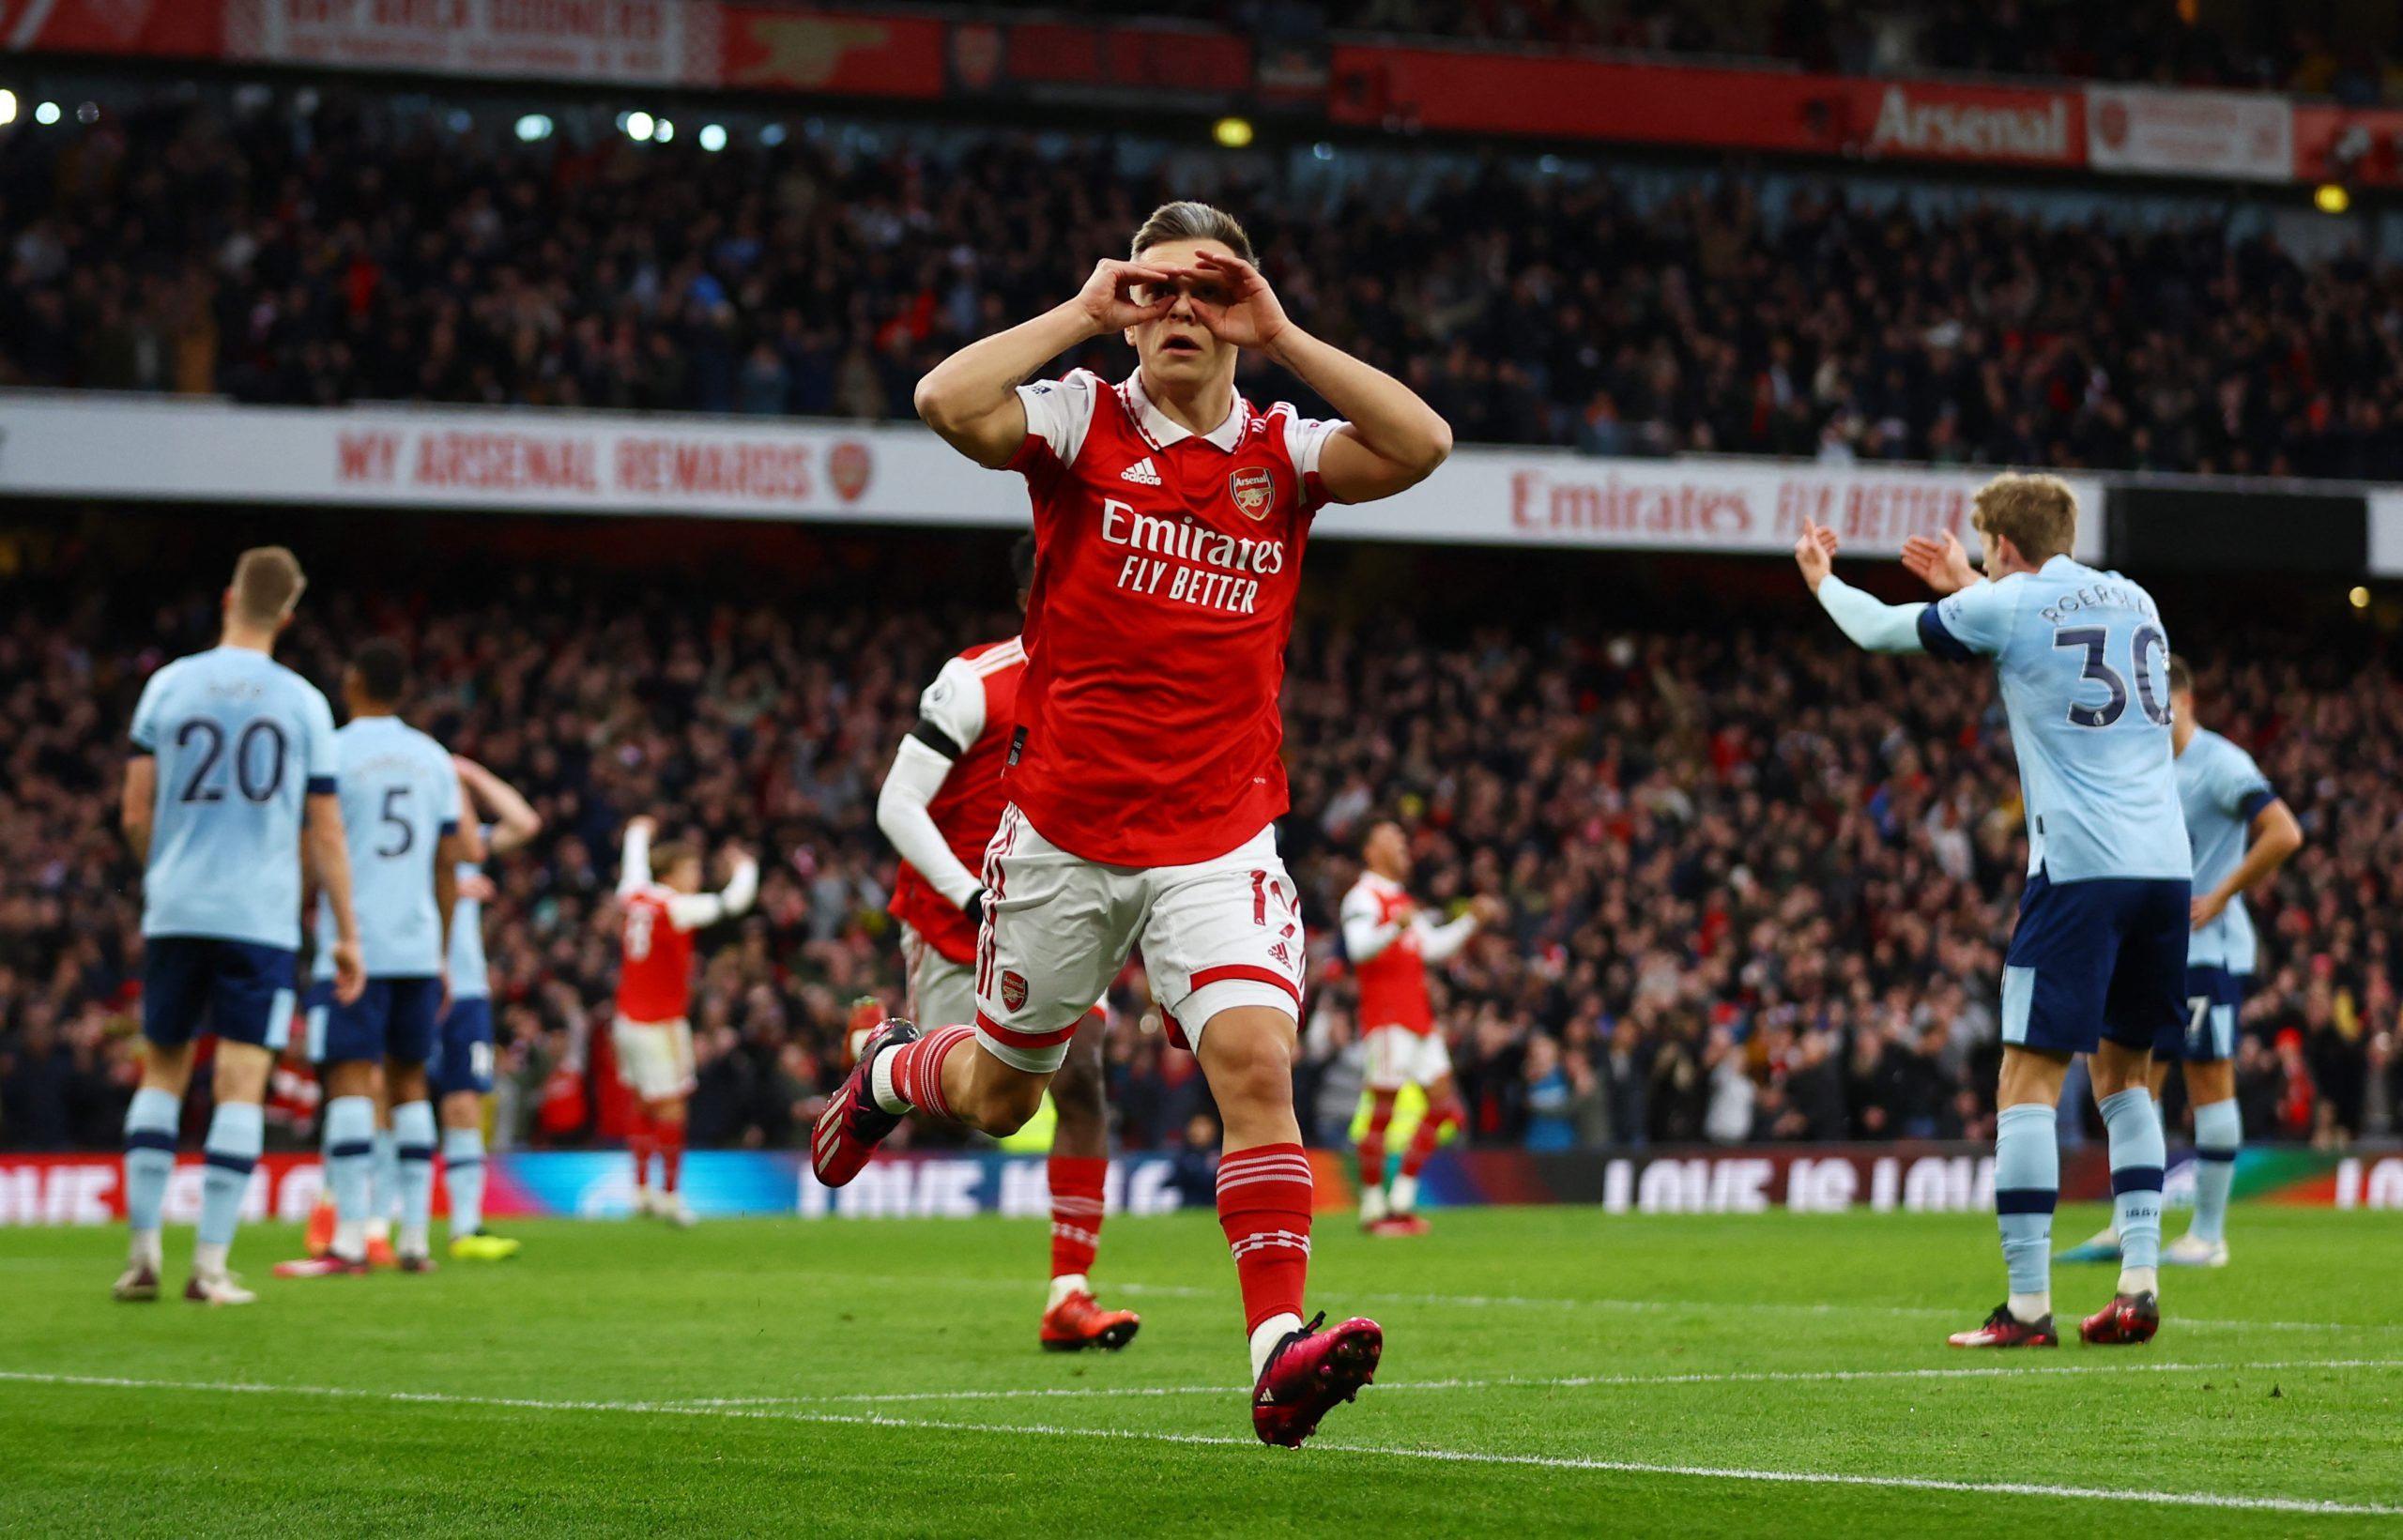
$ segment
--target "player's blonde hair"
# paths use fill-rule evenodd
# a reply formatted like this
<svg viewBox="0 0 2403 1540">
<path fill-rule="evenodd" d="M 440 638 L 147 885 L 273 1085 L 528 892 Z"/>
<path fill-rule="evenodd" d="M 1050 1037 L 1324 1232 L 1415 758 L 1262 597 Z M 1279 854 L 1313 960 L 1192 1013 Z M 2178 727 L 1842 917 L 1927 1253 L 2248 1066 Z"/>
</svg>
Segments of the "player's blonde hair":
<svg viewBox="0 0 2403 1540">
<path fill-rule="evenodd" d="M 650 857 L 652 870 L 664 878 L 685 861 L 698 859 L 699 853 L 697 847 L 678 840 L 668 840 L 652 846 Z"/>
<path fill-rule="evenodd" d="M 2045 474 L 2006 473 L 1992 480 L 1974 496 L 1972 524 L 1978 532 L 2010 540 L 2025 561 L 2039 567 L 2054 556 L 2067 554 L 2073 548 L 2078 514 L 2074 495 L 2063 480 Z"/>
<path fill-rule="evenodd" d="M 1246 263 L 1258 262 L 1249 236 L 1236 218 L 1209 204 L 1187 200 L 1168 203 L 1157 207 L 1138 229 L 1132 240 L 1130 253 L 1137 260 L 1150 248 L 1174 241 L 1215 241 L 1224 245 Z"/>
<path fill-rule="evenodd" d="M 257 625 L 277 625 L 293 610 L 306 586 L 306 577 L 295 555 L 281 545 L 251 548 L 238 557 L 231 585 L 235 611 L 241 620 Z"/>
</svg>

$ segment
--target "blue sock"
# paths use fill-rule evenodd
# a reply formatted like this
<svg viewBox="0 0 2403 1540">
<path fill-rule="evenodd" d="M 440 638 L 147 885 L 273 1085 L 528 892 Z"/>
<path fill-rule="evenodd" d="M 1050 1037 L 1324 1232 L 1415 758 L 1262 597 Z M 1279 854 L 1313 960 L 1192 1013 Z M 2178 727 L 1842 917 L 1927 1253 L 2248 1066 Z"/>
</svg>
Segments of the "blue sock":
<svg viewBox="0 0 2403 1540">
<path fill-rule="evenodd" d="M 129 1221 L 137 1246 L 148 1245 L 153 1266 L 165 1190 L 174 1168 L 181 1099 L 160 1089 L 138 1089 L 130 1105 L 125 1123 L 124 1176 Z"/>
<path fill-rule="evenodd" d="M 2194 1114 L 2197 1169 L 2196 1206 L 2190 1232 L 2198 1239 L 2215 1244 L 2224 1240 L 2226 1215 L 2241 1141 L 2242 1121 L 2238 1103 L 2232 1099 L 2196 1107 Z"/>
<path fill-rule="evenodd" d="M 196 1241 L 204 1247 L 230 1246 L 239 1220 L 241 1204 L 253 1171 L 263 1147 L 263 1110 L 257 1104 L 219 1103 L 206 1137 L 203 1202 Z"/>
<path fill-rule="evenodd" d="M 361 1233 L 369 1213 L 375 1106 L 372 1099 L 362 1095 L 333 1098 L 327 1105 L 323 1132 L 327 1183 L 333 1196 L 338 1218 L 344 1227 Z"/>
<path fill-rule="evenodd" d="M 2051 1226 L 2058 1200 L 2059 1158 L 2055 1108 L 2039 1104 L 2022 1104 L 2002 1109 L 1998 1116 L 1995 1172 L 1995 1197 L 2011 1292 L 2016 1295 L 2049 1293 Z"/>
<path fill-rule="evenodd" d="M 373 1146 L 368 1216 L 371 1221 L 390 1221 L 404 1202 L 400 1182 L 397 1127 L 376 1129 L 372 1137 Z"/>
<path fill-rule="evenodd" d="M 434 1111 L 429 1102 L 421 1100 L 394 1106 L 392 1116 L 398 1166 L 402 1236 L 415 1247 L 422 1247 L 430 1218 L 434 1159 L 437 1136 Z"/>
<path fill-rule="evenodd" d="M 2161 1227 L 2162 1194 L 2166 1149 L 2158 1109 L 2149 1090 L 2138 1086 L 2104 1099 L 2099 1105 L 2107 1130 L 2116 1228 L 2120 1238 L 2123 1269 L 2150 1269 L 2158 1266 Z"/>
<path fill-rule="evenodd" d="M 453 1238 L 475 1234 L 481 1231 L 484 1181 L 484 1143 L 480 1129 L 452 1129 L 444 1131 L 441 1145 L 450 1200 L 450 1230 Z"/>
</svg>

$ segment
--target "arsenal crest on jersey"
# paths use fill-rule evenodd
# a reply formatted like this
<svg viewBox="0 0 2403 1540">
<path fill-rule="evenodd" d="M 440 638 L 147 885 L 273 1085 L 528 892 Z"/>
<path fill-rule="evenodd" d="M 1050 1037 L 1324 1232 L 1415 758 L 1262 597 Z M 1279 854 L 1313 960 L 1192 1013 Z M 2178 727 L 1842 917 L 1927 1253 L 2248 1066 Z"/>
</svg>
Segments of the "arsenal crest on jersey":
<svg viewBox="0 0 2403 1540">
<path fill-rule="evenodd" d="M 1235 470 L 1230 475 L 1230 495 L 1240 511 L 1254 521 L 1264 519 L 1273 505 L 1276 492 L 1273 473 L 1265 466 L 1253 466 Z"/>
<path fill-rule="evenodd" d="M 1015 1013 L 1024 1006 L 1028 992 L 1027 981 L 1016 970 L 1006 970 L 1002 974 L 1000 993 L 1003 1003 L 1008 1011 Z"/>
</svg>

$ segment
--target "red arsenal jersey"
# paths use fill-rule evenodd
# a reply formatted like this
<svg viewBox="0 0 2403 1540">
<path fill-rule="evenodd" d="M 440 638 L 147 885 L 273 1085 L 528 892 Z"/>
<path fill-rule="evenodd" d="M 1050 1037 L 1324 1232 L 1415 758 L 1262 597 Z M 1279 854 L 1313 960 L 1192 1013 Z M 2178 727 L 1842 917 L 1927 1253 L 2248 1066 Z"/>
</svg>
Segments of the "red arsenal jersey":
<svg viewBox="0 0 2403 1540">
<path fill-rule="evenodd" d="M 1347 929 L 1358 922 L 1382 928 L 1402 921 L 1394 938 L 1372 955 L 1355 961 L 1358 990 L 1357 1021 L 1362 1031 L 1398 1026 L 1423 1035 L 1431 1030 L 1433 1019 L 1426 977 L 1427 958 L 1416 926 L 1404 918 L 1414 908 L 1408 893 L 1400 885 L 1366 872 L 1342 902 L 1341 914 Z"/>
<path fill-rule="evenodd" d="M 674 925 L 670 910 L 673 890 L 654 884 L 627 895 L 622 901 L 622 959 L 617 1004 L 618 1014 L 635 1023 L 664 1024 L 686 1017 L 689 1005 L 694 935 Z"/>
<path fill-rule="evenodd" d="M 1328 499 L 1317 474 L 1321 449 L 1340 422 L 1304 419 L 1283 403 L 1263 413 L 1233 393 L 1226 419 L 1206 436 L 1190 435 L 1156 409 L 1136 377 L 1113 386 L 1080 369 L 1063 380 L 1020 387 L 1030 432 L 1009 466 L 1028 479 L 1038 555 L 1023 638 L 1030 663 L 1018 692 L 1018 737 L 1007 755 L 1005 792 L 1047 840 L 1088 861 L 1140 868 L 1211 860 L 1249 840 L 1288 808 L 1278 698 L 1305 541 L 1315 511 Z"/>
<path fill-rule="evenodd" d="M 1001 820 L 1006 800 L 1002 769 L 1016 719 L 1015 707 L 1028 656 L 1018 638 L 971 648 L 947 663 L 920 699 L 920 715 L 961 748 L 937 794 L 927 802 L 927 813 L 952 853 L 972 872 L 981 871 L 984 852 Z M 911 866 L 901 863 L 889 912 L 909 925 L 948 961 L 965 964 L 974 961 L 978 928 Z"/>
</svg>

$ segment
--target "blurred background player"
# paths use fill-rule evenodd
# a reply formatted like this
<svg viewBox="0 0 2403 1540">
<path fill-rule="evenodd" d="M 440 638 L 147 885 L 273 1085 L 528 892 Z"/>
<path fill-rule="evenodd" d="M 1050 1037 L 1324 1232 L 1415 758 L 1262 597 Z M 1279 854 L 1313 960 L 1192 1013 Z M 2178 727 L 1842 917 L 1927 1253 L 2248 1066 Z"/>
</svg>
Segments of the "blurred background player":
<svg viewBox="0 0 2403 1540">
<path fill-rule="evenodd" d="M 368 1183 L 367 1259 L 372 1269 L 389 1269 L 399 1265 L 390 1236 L 402 1212 L 397 1144 L 391 1126 L 391 1107 L 381 1063 L 370 1066 L 367 1075 L 375 1113 L 375 1130 L 371 1142 Z M 339 1220 L 330 1184 L 321 1188 L 304 1234 L 304 1253 L 311 1258 L 323 1257 L 331 1249 Z M 331 992 L 324 978 L 317 978 L 309 989 L 307 1012 L 315 1038 L 322 1040 L 323 1019 L 331 1003 Z"/>
<path fill-rule="evenodd" d="M 161 1270 L 161 1212 L 173 1165 L 196 1033 L 215 1033 L 214 1111 L 206 1137 L 202 1210 L 186 1300 L 218 1305 L 253 1303 L 226 1269 L 245 1189 L 263 1145 L 262 1102 L 269 1072 L 291 1029 L 304 873 L 324 893 L 329 922 L 324 956 L 337 999 L 356 999 L 364 983 L 338 792 L 337 734 L 323 694 L 270 656 L 306 583 L 289 550 L 264 546 L 242 553 L 223 599 L 221 644 L 160 668 L 146 682 L 134 711 L 121 807 L 124 833 L 144 872 L 144 1074 L 126 1120 L 125 1187 L 131 1235 L 129 1266 L 114 1288 L 119 1301 L 154 1301 Z"/>
<path fill-rule="evenodd" d="M 879 797 L 878 825 L 902 858 L 890 911 L 900 923 L 909 981 L 908 1019 L 933 1024 L 974 1020 L 974 965 L 985 893 L 971 862 L 981 861 L 1007 806 L 1001 775 L 1016 719 L 1015 701 L 1027 657 L 1018 636 L 970 648 L 948 662 L 920 697 L 920 719 L 901 742 Z M 1049 1088 L 1056 1121 L 1047 1169 L 1052 1208 L 1051 1286 L 1037 1338 L 1047 1350 L 1124 1348 L 1140 1327 L 1135 1312 L 1101 1309 L 1089 1283 L 1104 1216 L 1109 1137 L 1103 1059 L 1106 1014 L 1097 1008 L 1083 1019 Z M 1028 535 L 1011 552 L 1018 606 L 1023 613 L 1033 578 L 1034 541 Z"/>
<path fill-rule="evenodd" d="M 337 1230 L 327 1253 L 278 1265 L 278 1276 L 311 1277 L 367 1272 L 377 1068 L 380 1060 L 397 1149 L 402 1222 L 394 1251 L 404 1272 L 431 1271 L 429 1230 L 436 1127 L 425 1075 L 442 1003 L 448 933 L 463 856 L 459 783 L 447 751 L 397 715 L 409 676 L 398 644 L 379 637 L 360 647 L 344 674 L 344 691 L 350 719 L 337 735 L 344 816 L 356 888 L 368 984 L 356 999 L 311 1007 L 312 1058 L 320 1064 L 327 1100 L 323 1125 L 326 1180 L 334 1196 Z M 332 939 L 330 918 L 320 907 L 321 956 Z"/>
<path fill-rule="evenodd" d="M 2017 925 L 2005 960 L 1995 1188 L 2011 1293 L 1982 1325 L 1949 1338 L 1960 1347 L 2056 1346 L 2049 1295 L 2050 1232 L 2059 1189 L 2058 1103 L 2071 1058 L 2087 1053 L 2107 1130 L 2116 1222 L 2125 1253 L 2114 1301 L 2080 1326 L 2087 1343 L 2143 1343 L 2155 1334 L 2164 1136 L 2149 1084 L 2151 1045 L 2161 1031 L 2182 1025 L 2192 865 L 2173 765 L 2167 641 L 2154 601 L 2140 586 L 2072 558 L 2078 512 L 2073 492 L 2056 477 L 2005 474 L 1976 494 L 1972 520 L 1983 544 L 1983 578 L 1948 531 L 1941 542 L 1917 535 L 1906 541 L 1902 560 L 1944 599 L 1890 606 L 1831 575 L 1834 533 L 1807 520 L 1795 556 L 1813 594 L 1854 643 L 1875 652 L 1929 652 L 1953 662 L 1993 658 L 2024 787 L 2031 861 Z"/>
<path fill-rule="evenodd" d="M 1402 826 L 1387 818 L 1371 827 L 1362 847 L 1363 874 L 1342 900 L 1340 914 L 1344 950 L 1357 978 L 1359 1024 L 1366 1055 L 1366 1084 L 1371 1102 L 1367 1130 L 1358 1146 L 1362 1225 L 1375 1235 L 1424 1234 L 1426 1223 L 1415 1211 L 1418 1176 L 1446 1131 L 1459 1126 L 1464 1119 L 1445 1039 L 1435 1029 L 1425 968 L 1449 959 L 1484 924 L 1499 921 L 1500 903 L 1482 894 L 1452 921 L 1441 924 L 1420 912 L 1406 889 L 1412 856 Z M 1401 1089 L 1415 1085 L 1424 1092 L 1426 1107 L 1388 1191 L 1386 1136 Z"/>
<path fill-rule="evenodd" d="M 1278 853 L 1274 820 L 1289 809 L 1278 705 L 1308 530 L 1321 506 L 1386 497 L 1424 480 L 1450 452 L 1451 430 L 1410 388 L 1291 324 L 1233 218 L 1204 204 L 1162 205 L 1133 236 L 1132 261 L 1102 260 L 1077 295 L 1040 316 L 957 350 L 919 381 L 914 404 L 936 433 L 976 464 L 1026 476 L 1039 549 L 1023 642 L 1029 658 L 1003 772 L 1010 804 L 987 855 L 973 1024 L 891 1025 L 878 1034 L 813 1131 L 813 1166 L 828 1186 L 849 1182 L 911 1107 L 1002 1136 L 1032 1117 L 1085 1015 L 1139 944 L 1173 1041 L 1194 1050 L 1224 1120 L 1217 1199 L 1246 1307 L 1257 1437 L 1295 1445 L 1374 1375 L 1383 1332 L 1361 1318 L 1323 1332 L 1303 1321 L 1313 1182 L 1293 1102 L 1293 1067 L 1306 951 L 1294 887 Z M 1307 420 L 1287 404 L 1257 412 L 1234 387 L 1238 353 L 1248 347 L 1280 364 L 1352 420 Z M 1113 386 L 1087 371 L 1023 386 L 1048 361 L 1117 331 L 1140 358 L 1136 374 Z"/>
<path fill-rule="evenodd" d="M 721 893 L 701 893 L 704 861 L 698 846 L 666 841 L 652 848 L 655 819 L 638 816 L 626 825 L 617 892 L 623 909 L 621 969 L 612 1039 L 620 1080 L 638 1098 L 635 1127 L 628 1140 L 635 1175 L 635 1212 L 690 1227 L 695 1217 L 679 1192 L 688 1099 L 696 1086 L 689 1014 L 694 931 L 746 911 L 758 892 L 757 861 L 739 847 L 729 846 L 725 857 L 732 871 Z M 655 1152 L 661 1169 L 660 1186 L 652 1188 L 648 1168 Z M 653 881 L 654 860 L 661 875 Z"/>
<path fill-rule="evenodd" d="M 497 893 L 482 861 L 522 846 L 541 831 L 541 816 L 521 794 L 481 764 L 464 756 L 452 756 L 462 792 L 462 836 L 467 856 L 456 869 L 457 895 L 451 925 L 448 972 L 450 993 L 427 1074 L 441 1124 L 441 1156 L 450 1203 L 450 1255 L 456 1259 L 500 1260 L 516 1255 L 520 1242 L 488 1233 L 482 1227 L 485 1100 L 492 1090 L 494 1039 L 490 970 L 482 943 L 482 904 Z"/>
<path fill-rule="evenodd" d="M 2233 1069 L 2239 1017 L 2259 949 L 2242 893 L 2268 880 L 2303 845 L 2302 827 L 2249 754 L 2223 736 L 2199 726 L 2190 670 L 2182 658 L 2171 658 L 2169 668 L 2176 776 L 2194 862 L 2186 983 L 2187 1016 L 2178 1030 L 2164 1029 L 2154 1043 L 2151 1091 L 2158 1104 L 2171 1062 L 2182 1062 L 2187 1099 L 2193 1112 L 2196 1166 L 2195 1207 L 2188 1233 L 2163 1249 L 2163 1260 L 2172 1265 L 2219 1267 L 2229 1259 L 2224 1224 L 2242 1133 Z M 2108 1227 L 2061 1258 L 2073 1261 L 2117 1261 L 2121 1250 L 2116 1228 Z"/>
</svg>

